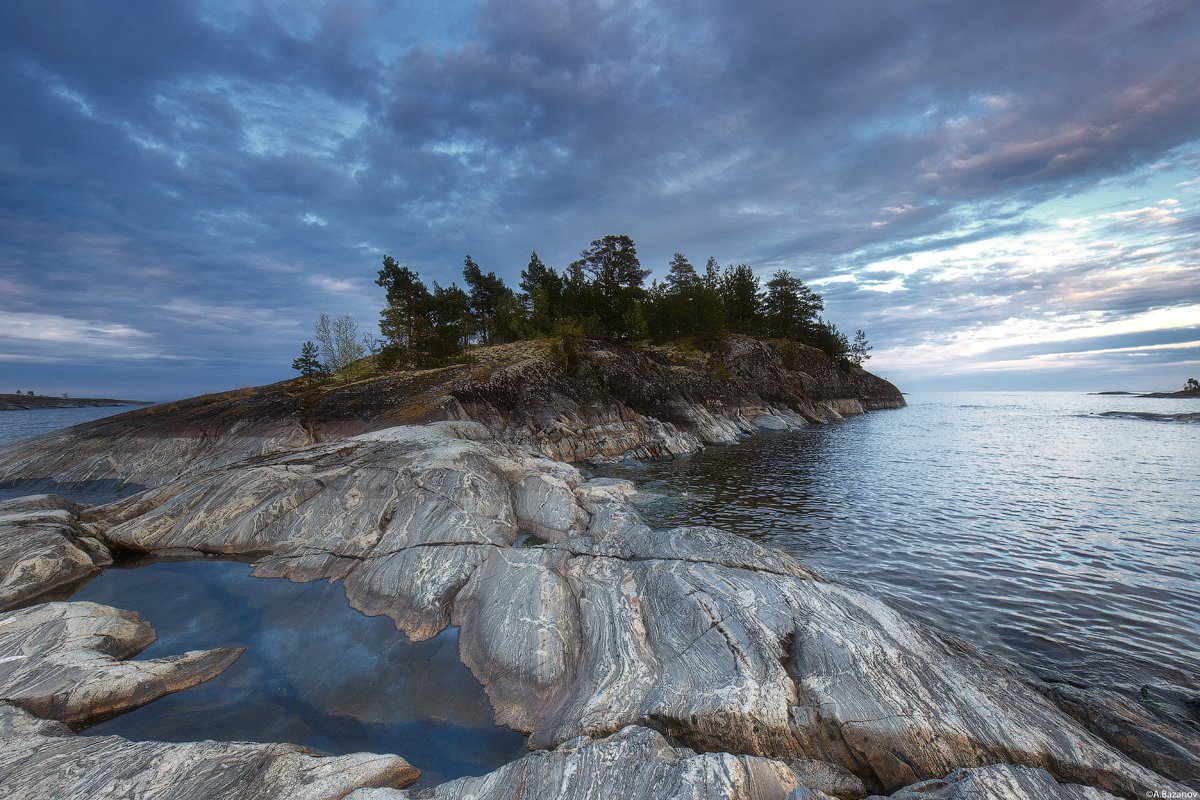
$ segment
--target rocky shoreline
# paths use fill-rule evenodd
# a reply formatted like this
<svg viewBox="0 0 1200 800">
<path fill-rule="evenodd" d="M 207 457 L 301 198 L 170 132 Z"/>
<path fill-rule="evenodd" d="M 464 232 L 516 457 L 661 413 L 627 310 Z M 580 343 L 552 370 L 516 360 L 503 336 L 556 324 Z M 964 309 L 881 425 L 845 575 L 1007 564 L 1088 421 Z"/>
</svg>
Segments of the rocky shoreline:
<svg viewBox="0 0 1200 800">
<path fill-rule="evenodd" d="M 145 401 L 137 401 L 101 398 L 75 398 L 34 395 L 0 393 L 0 411 L 9 410 L 26 410 L 51 408 L 112 407 L 150 405 Z"/>
<path fill-rule="evenodd" d="M 87 507 L 47 494 L 0 503 L 0 785 L 8 796 L 436 798 L 607 797 L 783 798 L 1130 797 L 1186 790 L 1200 781 L 1200 744 L 1170 716 L 1071 686 L 1047 684 L 958 640 L 908 619 L 878 599 L 830 581 L 793 558 L 713 528 L 649 529 L 630 504 L 632 483 L 586 477 L 571 463 L 621 457 L 667 457 L 762 430 L 812 424 L 904 403 L 894 386 L 811 353 L 781 354 L 769 344 L 736 336 L 714 358 L 589 347 L 573 366 L 542 352 L 497 351 L 463 367 L 384 377 L 314 392 L 283 385 L 139 411 L 0 448 L 0 481 L 51 488 L 105 481 L 149 488 L 111 504 Z M 153 638 L 148 623 L 127 612 L 90 603 L 52 602 L 123 554 L 167 556 L 211 554 L 255 558 L 255 574 L 298 581 L 339 580 L 355 609 L 389 618 L 414 641 L 457 626 L 462 660 L 482 683 L 499 722 L 528 734 L 532 753 L 487 775 L 407 792 L 418 776 L 402 754 L 323 756 L 293 746 L 205 742 L 172 744 L 76 735 L 70 730 L 220 674 L 240 653 L 219 649 L 145 661 L 129 660 Z"/>
</svg>

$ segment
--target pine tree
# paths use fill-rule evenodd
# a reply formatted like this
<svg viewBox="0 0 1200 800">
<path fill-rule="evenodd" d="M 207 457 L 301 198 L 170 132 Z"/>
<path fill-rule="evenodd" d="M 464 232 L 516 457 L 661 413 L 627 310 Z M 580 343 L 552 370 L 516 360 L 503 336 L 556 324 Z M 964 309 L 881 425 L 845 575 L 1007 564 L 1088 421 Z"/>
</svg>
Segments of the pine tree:
<svg viewBox="0 0 1200 800">
<path fill-rule="evenodd" d="M 769 282 L 763 304 L 768 334 L 773 337 L 800 341 L 812 338 L 819 326 L 818 315 L 823 308 L 823 302 L 820 296 L 785 269 L 776 272 Z"/>
<path fill-rule="evenodd" d="M 721 274 L 718 289 L 724 306 L 727 326 L 731 332 L 752 335 L 760 334 L 763 326 L 763 315 L 761 289 L 759 280 L 750 267 L 744 263 L 735 267 L 731 265 Z"/>
<path fill-rule="evenodd" d="M 522 291 L 530 327 L 534 333 L 547 334 L 553 330 L 554 322 L 561 316 L 561 305 L 564 286 L 562 277 L 552 268 L 542 262 L 536 251 L 532 251 L 527 267 L 521 273 L 520 287 Z"/>
<path fill-rule="evenodd" d="M 302 377 L 310 384 L 314 378 L 324 375 L 324 368 L 320 360 L 318 346 L 311 341 L 305 341 L 302 346 L 301 353 L 292 363 L 292 368 L 300 372 Z"/>
<path fill-rule="evenodd" d="M 591 277 L 591 308 L 585 310 L 596 314 L 601 334 L 614 339 L 631 339 L 645 333 L 645 320 L 640 305 L 646 294 L 642 284 L 650 271 L 641 267 L 634 243 L 628 235 L 610 235 L 592 242 L 590 248 L 581 252 L 580 259 L 571 264 L 573 272 L 576 268 Z"/>
<path fill-rule="evenodd" d="M 856 365 L 860 366 L 866 361 L 870 359 L 869 351 L 874 348 L 869 344 L 864 330 L 858 329 L 855 333 L 854 337 L 849 347 L 848 359 Z"/>
<path fill-rule="evenodd" d="M 482 344 L 492 344 L 513 341 L 519 337 L 523 314 L 515 295 L 494 272 L 484 273 L 468 254 L 464 261 L 463 277 L 469 292 L 469 309 L 475 321 L 475 332 Z"/>
</svg>

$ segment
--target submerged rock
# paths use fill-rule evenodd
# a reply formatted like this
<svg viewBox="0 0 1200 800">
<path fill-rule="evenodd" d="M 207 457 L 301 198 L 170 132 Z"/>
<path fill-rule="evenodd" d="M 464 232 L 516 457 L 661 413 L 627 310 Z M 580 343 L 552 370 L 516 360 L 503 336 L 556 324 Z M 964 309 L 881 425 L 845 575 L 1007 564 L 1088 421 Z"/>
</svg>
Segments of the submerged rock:
<svg viewBox="0 0 1200 800">
<path fill-rule="evenodd" d="M 0 791 L 7 800 L 90 800 L 101 797 L 147 800 L 211 800 L 216 797 L 243 800 L 336 800 L 361 787 L 410 786 L 420 773 L 403 759 L 393 755 L 357 754 L 321 757 L 295 745 L 206 742 L 175 743 L 135 742 L 113 736 L 75 736 L 62 724 L 41 720 L 13 706 L 0 703 Z"/>
<path fill-rule="evenodd" d="M 43 718 L 53 719 L 75 726 L 83 726 L 145 704 L 164 695 L 196 685 L 221 673 L 243 653 L 241 648 L 221 648 L 188 652 L 179 655 L 140 661 L 128 660 L 156 639 L 153 628 L 134 613 L 87 602 L 55 602 L 0 613 L 0 702 L 12 704 Z"/>
</svg>

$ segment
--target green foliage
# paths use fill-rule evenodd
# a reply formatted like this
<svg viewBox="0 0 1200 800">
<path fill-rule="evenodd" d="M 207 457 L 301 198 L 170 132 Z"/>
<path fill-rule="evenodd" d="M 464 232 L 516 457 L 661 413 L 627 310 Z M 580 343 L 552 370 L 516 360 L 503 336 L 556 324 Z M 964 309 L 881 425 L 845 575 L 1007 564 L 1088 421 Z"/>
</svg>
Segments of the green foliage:
<svg viewBox="0 0 1200 800">
<path fill-rule="evenodd" d="M 668 274 L 664 283 L 653 282 L 644 305 L 648 333 L 655 341 L 675 341 L 690 339 L 701 348 L 710 349 L 722 341 L 727 333 L 723 303 L 718 290 L 719 281 L 715 272 L 714 260 L 710 259 L 706 275 L 702 278 L 683 254 L 676 252 L 668 268 Z"/>
<path fill-rule="evenodd" d="M 438 366 L 460 358 L 465 345 L 506 343 L 533 336 L 553 336 L 552 357 L 565 369 L 573 370 L 579 359 L 579 338 L 600 338 L 631 342 L 643 339 L 684 343 L 712 352 L 730 332 L 815 345 L 834 357 L 862 364 L 871 348 L 860 330 L 852 344 L 831 324 L 819 318 L 824 308 L 822 297 L 786 270 L 777 271 L 763 288 L 753 270 L 745 263 L 723 269 L 710 256 L 701 275 L 683 253 L 674 253 L 663 279 L 644 287 L 649 271 L 642 267 L 633 241 L 627 235 L 608 235 L 594 241 L 561 273 L 543 262 L 535 250 L 520 275 L 520 295 L 493 272 L 486 272 L 468 255 L 464 261 L 465 291 L 457 286 L 427 288 L 417 273 L 386 255 L 376 283 L 386 290 L 387 304 L 381 313 L 382 348 L 375 362 L 383 369 Z M 784 344 L 779 351 L 784 363 L 794 370 L 802 360 L 795 344 Z"/>
<path fill-rule="evenodd" d="M 307 382 L 311 383 L 317 378 L 325 375 L 325 369 L 320 359 L 318 346 L 313 341 L 305 341 L 302 346 L 300 355 L 292 363 L 292 368 L 298 371 Z"/>
<path fill-rule="evenodd" d="M 763 304 L 759 279 L 748 265 L 740 264 L 735 267 L 730 265 L 719 276 L 717 287 L 725 313 L 726 323 L 730 332 L 756 336 L 762 327 Z M 710 258 L 710 269 L 715 273 L 715 261 Z"/>
<path fill-rule="evenodd" d="M 822 320 L 818 320 L 808 335 L 808 343 L 820 349 L 835 360 L 845 360 L 849 354 L 850 344 L 845 335 L 841 333 L 833 323 Z"/>
<path fill-rule="evenodd" d="M 645 335 L 645 319 L 639 307 L 646 294 L 642 284 L 650 271 L 641 267 L 634 244 L 628 235 L 608 235 L 592 242 L 589 249 L 581 251 L 580 259 L 571 264 L 569 281 L 578 284 L 580 275 L 590 276 L 590 290 L 584 297 L 586 310 L 597 318 L 599 333 L 606 338 L 625 340 Z"/>
<path fill-rule="evenodd" d="M 818 325 L 818 313 L 824 309 L 821 297 L 788 271 L 780 270 L 768 281 L 763 302 L 764 319 L 768 335 L 775 338 L 802 340 L 815 336 Z"/>
<path fill-rule="evenodd" d="M 379 366 L 385 370 L 410 367 L 428 368 L 445 365 L 458 356 L 474 331 L 476 321 L 471 313 L 469 296 L 455 284 L 445 288 L 435 283 L 432 294 L 416 273 L 406 267 L 401 267 L 390 256 L 386 256 L 377 283 L 387 290 L 388 305 L 381 312 L 380 329 L 385 341 L 378 360 Z"/>
<path fill-rule="evenodd" d="M 873 349 L 869 343 L 865 332 L 861 329 L 857 329 L 849 348 L 847 359 L 859 367 L 866 361 L 870 359 L 869 351 Z"/>
<path fill-rule="evenodd" d="M 794 371 L 800 371 L 802 361 L 799 349 L 795 343 L 790 341 L 786 341 L 773 342 L 773 348 L 783 364 L 788 369 Z"/>
<path fill-rule="evenodd" d="M 543 263 L 537 253 L 532 251 L 528 265 L 521 273 L 520 287 L 523 291 L 523 298 L 528 317 L 529 328 L 537 335 L 551 332 L 555 320 L 559 319 L 564 287 L 563 278 L 552 268 Z"/>
<path fill-rule="evenodd" d="M 468 254 L 464 261 L 463 277 L 469 292 L 468 305 L 473 324 L 471 335 L 477 335 L 481 344 L 493 344 L 515 341 L 520 338 L 524 315 L 524 310 L 515 293 L 493 272 L 484 273 Z"/>
</svg>

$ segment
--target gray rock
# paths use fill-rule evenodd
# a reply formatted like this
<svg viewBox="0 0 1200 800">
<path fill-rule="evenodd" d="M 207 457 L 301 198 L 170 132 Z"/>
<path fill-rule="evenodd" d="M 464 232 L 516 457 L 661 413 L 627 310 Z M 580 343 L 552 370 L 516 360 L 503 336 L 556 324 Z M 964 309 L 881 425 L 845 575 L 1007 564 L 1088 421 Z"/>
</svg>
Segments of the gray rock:
<svg viewBox="0 0 1200 800">
<path fill-rule="evenodd" d="M 510 798 L 571 798 L 575 800 L 659 800 L 663 798 L 689 798 L 693 800 L 783 800 L 797 785 L 797 778 L 787 764 L 766 758 L 718 753 L 697 754 L 692 751 L 673 747 L 657 732 L 641 727 L 628 727 L 607 738 L 594 741 L 586 737 L 567 743 L 552 751 L 534 753 L 483 776 L 458 779 L 429 790 L 402 791 L 362 790 L 351 793 L 346 800 L 397 800 L 401 798 L 425 798 L 429 800 L 506 800 Z"/>
<path fill-rule="evenodd" d="M 584 482 L 576 470 L 501 444 L 477 440 L 478 426 L 442 425 L 396 428 L 248 462 L 170 484 L 89 514 L 114 545 L 150 552 L 183 548 L 205 553 L 262 554 L 255 572 L 298 580 L 341 579 L 355 608 L 388 616 L 413 639 L 427 638 L 451 623 L 459 625 L 461 657 L 485 686 L 499 722 L 530 733 L 532 745 L 548 749 L 580 736 L 603 737 L 629 725 L 650 725 L 699 750 L 828 761 L 852 772 L 873 790 L 892 790 L 963 767 L 1012 762 L 1045 767 L 1061 780 L 1092 784 L 1127 794 L 1176 787 L 1091 735 L 1006 668 L 961 642 L 917 625 L 875 598 L 826 581 L 796 560 L 711 528 L 650 531 L 627 503 L 627 484 Z M 551 541 L 533 548 L 512 548 L 520 527 L 541 530 Z"/>
<path fill-rule="evenodd" d="M 927 780 L 904 788 L 891 795 L 891 800 L 982 800 L 986 798 L 1009 800 L 1114 800 L 1113 794 L 1088 786 L 1058 783 L 1046 770 L 1007 764 L 1001 764 L 981 768 L 956 770 L 944 778 Z M 883 800 L 877 796 L 869 800 Z"/>
<path fill-rule="evenodd" d="M 81 507 L 63 498 L 50 495 L 38 495 L 0 502 L 0 610 L 8 609 L 73 586 L 99 573 L 102 568 L 112 563 L 112 558 L 106 546 L 79 526 L 78 515 Z"/>
<path fill-rule="evenodd" d="M 860 800 L 866 796 L 866 790 L 861 780 L 843 768 L 827 762 L 809 759 L 794 759 L 787 762 L 802 785 L 793 794 L 808 791 L 819 796 L 829 796 L 844 800 Z M 803 800 L 797 796 L 793 796 L 788 800 Z"/>
<path fill-rule="evenodd" d="M 74 736 L 65 726 L 39 719 L 15 707 L 0 703 L 0 793 L 8 800 L 93 800 L 100 797 L 156 800 L 336 800 L 361 787 L 410 786 L 420 773 L 398 756 L 361 753 L 337 757 L 320 757 L 296 745 L 204 742 L 178 743 L 134 742 L 115 736 Z"/>
<path fill-rule="evenodd" d="M 1166 776 L 1200 790 L 1200 703 L 1195 696 L 1185 699 L 1172 696 L 1178 694 L 1169 689 L 1152 686 L 1142 687 L 1140 702 L 1124 695 L 1097 687 L 1082 687 L 1063 681 L 1037 685 L 1053 702 L 1099 737 L 1140 763 Z"/>
<path fill-rule="evenodd" d="M 0 702 L 16 705 L 40 717 L 80 726 L 130 710 L 167 694 L 196 685 L 221 673 L 244 652 L 240 647 L 186 652 L 180 655 L 141 661 L 125 660 L 141 651 L 156 638 L 152 626 L 140 620 L 137 614 L 87 602 L 53 603 L 0 613 Z"/>
</svg>

